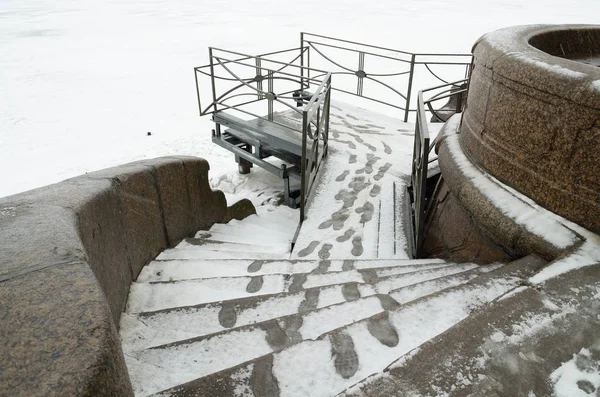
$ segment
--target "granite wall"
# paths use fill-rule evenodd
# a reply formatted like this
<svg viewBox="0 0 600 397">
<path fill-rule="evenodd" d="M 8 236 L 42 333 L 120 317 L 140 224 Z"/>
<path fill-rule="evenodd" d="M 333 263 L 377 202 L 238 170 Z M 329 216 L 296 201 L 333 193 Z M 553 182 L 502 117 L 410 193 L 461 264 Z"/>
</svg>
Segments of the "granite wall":
<svg viewBox="0 0 600 397">
<path fill-rule="evenodd" d="M 166 248 L 175 245 L 183 238 L 216 222 L 227 221 L 233 217 L 240 219 L 254 212 L 253 206 L 247 201 L 228 210 L 224 194 L 210 189 L 208 178 L 209 164 L 204 160 L 191 157 L 169 157 L 132 163 L 84 175 L 53 185 L 0 199 L 0 368 L 0 396 L 128 396 L 133 395 L 118 336 L 118 326 L 121 313 L 125 307 L 130 285 L 144 266 Z"/>
<path fill-rule="evenodd" d="M 531 198 L 544 207 L 596 233 L 600 232 L 600 82 L 600 25 L 535 25 L 509 28 L 486 34 L 474 46 L 474 67 L 470 78 L 468 100 L 461 127 L 460 142 L 467 155 L 476 163 L 498 179 Z"/>
</svg>

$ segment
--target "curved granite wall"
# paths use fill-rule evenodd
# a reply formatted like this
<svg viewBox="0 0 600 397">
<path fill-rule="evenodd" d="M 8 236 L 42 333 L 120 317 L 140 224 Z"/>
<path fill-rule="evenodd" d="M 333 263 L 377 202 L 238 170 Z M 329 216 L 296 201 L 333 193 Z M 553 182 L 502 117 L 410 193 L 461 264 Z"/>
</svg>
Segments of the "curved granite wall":
<svg viewBox="0 0 600 397">
<path fill-rule="evenodd" d="M 553 26 L 538 25 L 504 29 L 484 35 L 474 46 L 474 68 L 471 76 L 468 99 L 461 126 L 460 143 L 469 157 L 491 174 L 552 211 L 596 233 L 600 232 L 600 85 L 600 26 L 578 25 L 563 25 Z"/>
<path fill-rule="evenodd" d="M 91 173 L 39 189 L 0 199 L 0 332 L 0 396 L 128 396 L 133 395 L 117 332 L 120 316 L 125 306 L 130 285 L 144 266 L 163 250 L 198 230 L 234 216 L 239 219 L 255 211 L 249 202 L 233 211 L 227 207 L 223 193 L 211 190 L 208 181 L 209 165 L 205 160 L 191 157 L 172 157 L 139 162 Z"/>
</svg>

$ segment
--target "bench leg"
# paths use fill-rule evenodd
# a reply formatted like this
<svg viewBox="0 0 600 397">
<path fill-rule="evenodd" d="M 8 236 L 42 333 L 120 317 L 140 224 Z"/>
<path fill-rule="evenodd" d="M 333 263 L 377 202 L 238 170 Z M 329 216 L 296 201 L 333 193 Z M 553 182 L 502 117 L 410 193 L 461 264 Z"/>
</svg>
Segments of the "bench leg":
<svg viewBox="0 0 600 397">
<path fill-rule="evenodd" d="M 249 161 L 243 158 L 236 155 L 235 160 L 238 164 L 238 172 L 241 174 L 246 174 L 250 173 L 250 168 L 252 168 L 253 164 Z M 250 145 L 245 145 L 241 148 L 250 153 L 251 153 L 251 150 Z"/>
<path fill-rule="evenodd" d="M 250 173 L 250 169 L 252 164 L 248 161 L 244 159 L 240 158 L 238 164 L 238 170 L 239 174 L 248 174 Z"/>
</svg>

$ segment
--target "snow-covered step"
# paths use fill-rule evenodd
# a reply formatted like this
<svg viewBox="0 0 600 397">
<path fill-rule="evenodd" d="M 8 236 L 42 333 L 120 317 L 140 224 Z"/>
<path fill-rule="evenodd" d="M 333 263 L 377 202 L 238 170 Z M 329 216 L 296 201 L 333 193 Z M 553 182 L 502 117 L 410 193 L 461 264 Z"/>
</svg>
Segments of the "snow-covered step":
<svg viewBox="0 0 600 397">
<path fill-rule="evenodd" d="M 446 262 L 420 263 L 412 264 L 409 260 L 396 264 L 392 261 L 379 261 L 375 260 L 365 264 L 338 260 L 328 261 L 268 260 L 230 260 L 168 260 L 154 261 L 144 267 L 138 277 L 137 282 L 169 281 L 204 278 L 254 276 L 272 274 L 321 273 L 348 271 L 355 269 L 359 271 L 371 269 L 377 276 L 381 277 L 448 266 Z"/>
<path fill-rule="evenodd" d="M 379 277 L 377 269 L 355 270 L 319 273 L 275 274 L 251 276 L 193 279 L 146 283 L 142 282 L 134 282 L 131 287 L 127 312 L 153 311 L 167 308 L 242 298 L 254 295 L 266 295 L 322 286 L 356 282 L 362 295 L 372 295 L 378 293 L 387 293 L 392 290 L 412 284 L 478 268 L 475 264 L 449 264 L 441 267 L 412 271 L 400 274 Z M 379 271 L 390 272 L 385 267 Z"/>
<path fill-rule="evenodd" d="M 211 233 L 213 232 L 225 234 L 232 236 L 240 237 L 244 238 L 248 236 L 262 236 L 265 241 L 270 241 L 270 239 L 275 239 L 275 241 L 292 237 L 295 231 L 295 227 L 291 228 L 291 230 L 275 230 L 266 226 L 257 226 L 253 224 L 240 223 L 234 224 L 215 224 L 207 231 L 201 231 Z"/>
<path fill-rule="evenodd" d="M 170 378 L 169 373 L 178 373 L 184 370 L 189 376 L 188 380 L 192 380 L 280 350 L 305 340 L 316 339 L 321 335 L 363 319 L 368 318 L 399 305 L 384 294 L 342 303 L 306 313 L 279 318 L 257 324 L 153 347 L 127 351 L 128 365 L 148 364 L 157 368 L 156 376 Z M 236 350 L 236 354 L 224 355 L 223 351 L 231 351 L 232 347 Z M 167 385 L 174 386 L 179 383 Z"/>
<path fill-rule="evenodd" d="M 377 257 L 388 258 L 392 258 L 396 256 L 396 215 L 394 202 L 396 201 L 395 194 L 395 181 L 389 180 L 386 179 L 383 184 L 378 217 L 378 232 Z"/>
<path fill-rule="evenodd" d="M 128 302 L 128 312 L 153 311 L 173 307 L 191 305 L 235 299 L 256 295 L 263 295 L 279 293 L 327 285 L 342 284 L 350 282 L 362 283 L 364 280 L 361 273 L 357 271 L 348 271 L 346 272 L 333 272 L 325 274 L 311 274 L 301 273 L 290 276 L 281 274 L 247 277 L 229 277 L 206 279 L 195 279 L 169 282 L 133 283 L 131 287 L 130 298 Z"/>
<path fill-rule="evenodd" d="M 507 266 L 467 283 L 430 295 L 325 334 L 316 340 L 305 341 L 282 350 L 218 373 L 166 390 L 174 395 L 202 388 L 209 384 L 229 385 L 251 390 L 254 386 L 253 381 L 258 376 L 273 380 L 270 385 L 277 385 L 277 396 L 334 396 L 375 373 L 379 373 L 396 360 L 468 317 L 473 311 L 480 310 L 490 303 L 516 289 L 522 282 L 523 269 Z"/>
<path fill-rule="evenodd" d="M 185 260 L 208 259 L 280 259 L 289 255 L 276 252 L 266 252 L 250 251 L 246 252 L 238 250 L 232 250 L 220 249 L 216 250 L 206 249 L 167 249 L 157 256 L 156 260 Z"/>
<path fill-rule="evenodd" d="M 159 331 L 162 335 L 172 334 L 191 335 L 180 339 L 200 335 L 205 335 L 236 327 L 240 327 L 281 317 L 325 307 L 354 299 L 356 295 L 356 284 L 342 284 L 331 286 L 312 288 L 295 292 L 269 295 L 255 296 L 242 299 L 231 300 L 190 306 L 177 307 L 150 312 L 135 313 L 130 311 L 122 315 L 122 324 L 121 329 L 127 329 L 127 334 L 120 333 L 124 340 L 124 345 L 135 344 L 136 340 L 143 339 L 152 340 Z"/>
<path fill-rule="evenodd" d="M 450 264 L 447 266 L 433 269 L 423 270 L 396 275 L 381 277 L 377 276 L 373 271 L 367 270 L 362 272 L 363 278 L 366 282 L 363 284 L 358 284 L 357 288 L 362 295 L 369 295 L 377 293 L 383 294 L 387 294 L 391 291 L 404 287 L 426 281 L 470 271 L 483 271 L 480 266 L 472 264 Z"/>
<path fill-rule="evenodd" d="M 281 244 L 261 245 L 245 243 L 229 242 L 218 242 L 201 239 L 191 238 L 186 238 L 177 245 L 173 250 L 202 251 L 208 250 L 211 251 L 233 251 L 251 253 L 274 253 L 279 254 L 284 257 L 289 253 L 289 248 L 287 244 Z"/>
<path fill-rule="evenodd" d="M 283 234 L 294 233 L 298 220 L 298 214 L 293 218 L 281 217 L 279 213 L 275 213 L 260 215 L 252 215 L 241 221 L 235 220 L 229 221 L 229 226 L 238 227 L 246 229 L 252 229 L 274 233 L 278 232 Z"/>
<path fill-rule="evenodd" d="M 212 228 L 208 231 L 200 231 L 196 233 L 195 238 L 207 241 L 213 241 L 220 242 L 258 245 L 262 246 L 285 245 L 287 249 L 293 237 L 293 235 L 288 236 L 280 233 L 274 233 L 267 238 L 263 234 L 251 233 L 253 234 L 241 233 L 231 233 L 231 231 L 240 230 L 233 228 L 228 232 L 212 230 Z"/>
<path fill-rule="evenodd" d="M 361 292 L 357 283 L 312 288 L 298 292 L 253 297 L 199 305 L 166 309 L 153 312 L 125 313 L 122 317 L 122 328 L 128 331 L 121 334 L 125 350 L 134 349 L 138 346 L 157 345 L 214 333 L 227 329 L 240 327 L 298 313 L 302 313 L 341 303 L 371 296 L 376 293 L 377 287 L 365 289 Z M 479 275 L 497 268 L 499 266 L 483 266 L 472 270 L 419 283 L 391 291 L 390 296 L 398 299 L 401 304 L 441 290 L 468 282 Z"/>
<path fill-rule="evenodd" d="M 481 275 L 500 268 L 502 264 L 493 264 L 485 266 L 481 266 L 472 270 L 453 274 L 417 283 L 391 290 L 388 294 L 399 303 L 404 304 L 428 295 L 450 288 L 464 284 L 472 280 Z"/>
</svg>

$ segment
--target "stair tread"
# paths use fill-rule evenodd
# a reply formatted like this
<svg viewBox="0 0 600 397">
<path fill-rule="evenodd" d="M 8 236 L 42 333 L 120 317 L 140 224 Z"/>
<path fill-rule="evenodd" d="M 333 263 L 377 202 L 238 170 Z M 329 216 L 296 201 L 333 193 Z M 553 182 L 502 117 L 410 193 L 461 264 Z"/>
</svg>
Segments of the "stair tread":
<svg viewBox="0 0 600 397">
<path fill-rule="evenodd" d="M 285 387 L 286 395 L 297 396 L 332 396 L 375 373 L 379 373 L 398 358 L 416 348 L 428 340 L 444 332 L 470 315 L 471 311 L 480 309 L 490 302 L 508 293 L 519 285 L 522 280 L 514 275 L 513 269 L 502 268 L 470 283 L 459 285 L 422 298 L 370 318 L 362 320 L 327 333 L 316 340 L 305 341 L 221 372 L 207 376 L 169 390 L 174 392 L 197 388 L 206 382 L 232 382 L 231 374 L 244 369 L 251 371 L 258 363 L 270 362 L 273 376 L 281 387 Z M 249 378 L 242 381 L 245 386 L 252 387 Z"/>
<path fill-rule="evenodd" d="M 237 235 L 229 233 L 225 233 L 220 231 L 209 231 L 199 231 L 194 237 L 208 241 L 225 242 L 231 243 L 248 244 L 263 246 L 270 246 L 276 244 L 283 244 L 288 246 L 294 236 L 275 234 L 268 236 L 268 240 L 263 234 L 257 234 Z"/>
<path fill-rule="evenodd" d="M 349 269 L 344 266 L 349 266 L 348 262 L 340 261 L 310 261 L 256 260 L 221 260 L 217 261 L 203 260 L 165 260 L 161 261 L 154 261 L 144 267 L 136 282 L 175 281 L 190 279 L 246 276 L 251 277 L 263 275 L 311 273 L 319 274 L 328 273 L 338 273 Z M 446 262 L 430 263 L 406 264 L 389 266 L 376 266 L 374 262 L 370 268 L 368 265 L 358 264 L 357 271 L 370 269 L 380 277 L 411 272 L 419 270 L 424 270 L 450 266 Z"/>
<path fill-rule="evenodd" d="M 202 251 L 206 250 L 213 251 L 232 251 L 252 253 L 265 253 L 269 254 L 274 253 L 284 256 L 289 253 L 289 245 L 285 243 L 282 244 L 260 245 L 244 243 L 224 242 L 192 238 L 187 238 L 182 241 L 174 248 L 171 250 L 179 250 Z"/>
<path fill-rule="evenodd" d="M 131 287 L 130 297 L 127 308 L 129 312 L 152 311 L 172 307 L 212 302 L 231 299 L 237 299 L 254 295 L 261 295 L 285 292 L 292 290 L 354 282 L 359 284 L 358 289 L 363 293 L 387 293 L 391 290 L 418 282 L 466 271 L 478 267 L 472 264 L 452 264 L 444 267 L 413 271 L 408 273 L 383 277 L 378 277 L 376 271 L 372 269 L 362 270 L 352 270 L 319 274 L 309 273 L 300 273 L 291 275 L 277 274 L 267 275 L 194 279 L 175 281 L 146 283 L 142 282 L 134 282 Z"/>
<path fill-rule="evenodd" d="M 211 250 L 207 249 L 201 250 L 188 250 L 168 249 L 159 254 L 156 259 L 159 260 L 183 260 L 206 259 L 280 259 L 283 254 L 275 252 L 249 252 L 225 250 Z"/>
</svg>

